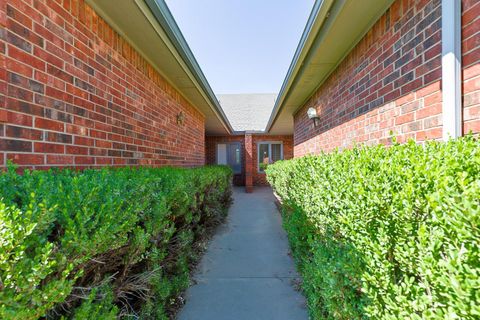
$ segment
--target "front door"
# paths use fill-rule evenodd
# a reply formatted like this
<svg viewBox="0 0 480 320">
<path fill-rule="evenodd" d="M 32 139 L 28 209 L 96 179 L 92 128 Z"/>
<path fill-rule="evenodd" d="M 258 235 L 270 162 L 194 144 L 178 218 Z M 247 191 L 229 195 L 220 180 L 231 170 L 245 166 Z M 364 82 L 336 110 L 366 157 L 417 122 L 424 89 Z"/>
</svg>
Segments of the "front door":
<svg viewBox="0 0 480 320">
<path fill-rule="evenodd" d="M 241 149 L 241 144 L 236 142 L 234 143 L 222 143 L 217 145 L 217 164 L 229 165 L 232 169 L 235 174 L 239 174 L 242 172 Z"/>
</svg>

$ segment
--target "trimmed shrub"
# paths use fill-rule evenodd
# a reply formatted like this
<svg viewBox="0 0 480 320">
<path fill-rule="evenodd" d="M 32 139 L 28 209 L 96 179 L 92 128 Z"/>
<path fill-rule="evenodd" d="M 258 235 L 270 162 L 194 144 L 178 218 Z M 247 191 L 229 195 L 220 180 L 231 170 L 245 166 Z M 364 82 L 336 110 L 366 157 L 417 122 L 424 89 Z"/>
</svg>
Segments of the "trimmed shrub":
<svg viewBox="0 0 480 320">
<path fill-rule="evenodd" d="M 303 288 L 307 298 L 311 315 L 315 319 L 480 319 L 480 142 L 470 136 L 447 142 L 431 142 L 421 145 L 412 142 L 390 146 L 359 147 L 349 150 L 279 162 L 269 166 L 267 170 L 268 180 L 283 202 L 284 225 L 288 233 L 294 255 L 303 278 Z"/>
<path fill-rule="evenodd" d="M 75 319 L 113 319 L 124 316 L 158 319 L 167 318 L 168 312 L 177 302 L 176 297 L 188 286 L 190 267 L 197 257 L 201 241 L 212 228 L 222 220 L 231 201 L 231 171 L 228 167 L 217 166 L 192 169 L 166 168 L 130 168 L 75 171 L 66 170 L 28 171 L 19 176 L 12 167 L 0 176 L 0 319 L 37 319 L 41 317 Z"/>
</svg>

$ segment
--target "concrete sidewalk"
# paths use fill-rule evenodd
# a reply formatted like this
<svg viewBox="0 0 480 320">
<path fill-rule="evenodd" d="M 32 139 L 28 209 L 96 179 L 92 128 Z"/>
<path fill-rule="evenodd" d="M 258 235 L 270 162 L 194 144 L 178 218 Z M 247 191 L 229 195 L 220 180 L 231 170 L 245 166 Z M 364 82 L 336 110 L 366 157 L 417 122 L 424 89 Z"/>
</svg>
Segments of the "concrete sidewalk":
<svg viewBox="0 0 480 320">
<path fill-rule="evenodd" d="M 179 314 L 179 320 L 271 320 L 284 320 L 308 319 L 304 297 L 293 288 L 298 279 L 292 259 L 288 254 L 289 250 L 287 237 L 281 226 L 281 218 L 274 203 L 274 199 L 271 188 L 255 188 L 254 193 L 246 194 L 243 188 L 234 188 L 234 203 L 230 209 L 227 223 L 218 232 L 211 242 L 208 249 L 199 266 L 194 279 L 196 284 L 189 288 L 186 295 L 186 304 Z"/>
</svg>

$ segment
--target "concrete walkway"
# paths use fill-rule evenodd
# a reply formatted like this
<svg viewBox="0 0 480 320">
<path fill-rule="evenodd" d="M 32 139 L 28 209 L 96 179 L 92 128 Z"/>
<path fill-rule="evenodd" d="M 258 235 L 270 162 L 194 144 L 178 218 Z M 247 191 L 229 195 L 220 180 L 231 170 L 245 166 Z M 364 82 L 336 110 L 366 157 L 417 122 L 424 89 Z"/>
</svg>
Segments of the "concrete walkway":
<svg viewBox="0 0 480 320">
<path fill-rule="evenodd" d="M 194 279 L 196 284 L 189 288 L 186 294 L 186 304 L 179 314 L 179 320 L 275 320 L 308 320 L 304 297 L 293 288 L 298 279 L 289 251 L 288 241 L 285 233 L 281 226 L 281 218 L 276 208 L 271 188 L 255 188 L 254 193 L 246 194 L 243 188 L 234 188 L 234 203 L 230 210 L 227 222 L 218 232 L 211 242 L 208 249 L 199 266 Z"/>
</svg>

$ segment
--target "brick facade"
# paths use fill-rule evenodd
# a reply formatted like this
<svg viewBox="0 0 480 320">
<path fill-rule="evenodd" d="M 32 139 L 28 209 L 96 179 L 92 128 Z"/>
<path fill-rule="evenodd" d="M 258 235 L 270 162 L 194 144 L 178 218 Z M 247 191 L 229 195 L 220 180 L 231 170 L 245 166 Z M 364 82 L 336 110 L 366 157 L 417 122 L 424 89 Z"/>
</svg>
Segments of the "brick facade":
<svg viewBox="0 0 480 320">
<path fill-rule="evenodd" d="M 245 152 L 246 156 L 245 157 L 246 161 L 244 166 L 245 172 L 245 189 L 247 193 L 251 193 L 253 190 L 253 177 L 255 170 L 254 172 L 253 153 L 253 139 L 251 134 L 246 134 L 245 137 Z"/>
<path fill-rule="evenodd" d="M 476 133 L 480 133 L 480 1 L 476 0 L 462 0 L 463 11 L 462 12 L 462 50 L 463 82 L 463 104 L 464 110 L 463 114 L 464 124 L 464 132 L 467 133 L 471 131 Z"/>
<path fill-rule="evenodd" d="M 25 167 L 46 168 L 53 166 L 73 166 L 81 168 L 108 165 L 168 165 L 191 166 L 203 165 L 205 159 L 204 136 L 204 116 L 192 106 L 135 50 L 82 0 L 28 1 L 11 0 L 0 3 L 0 166 L 5 166 L 7 159 Z M 186 117 L 183 125 L 177 124 L 177 115 L 182 112 Z"/>
<path fill-rule="evenodd" d="M 395 135 L 398 141 L 403 142 L 410 138 L 420 141 L 427 139 L 438 139 L 442 137 L 441 49 L 441 0 L 396 0 L 389 9 L 374 25 L 310 99 L 294 116 L 294 152 L 297 156 L 340 148 L 351 147 L 354 143 L 387 144 L 391 143 L 391 132 Z M 479 120 L 480 60 L 480 35 L 479 30 L 480 2 L 472 0 L 463 0 L 463 44 L 464 88 L 464 131 L 480 132 Z M 307 108 L 316 107 L 321 122 L 316 128 L 306 114 Z"/>
<path fill-rule="evenodd" d="M 206 136 L 206 160 L 207 164 L 216 164 L 216 157 L 217 143 L 241 142 L 242 151 L 242 174 L 234 176 L 234 183 L 237 185 L 250 185 L 254 186 L 267 185 L 266 177 L 264 173 L 259 173 L 257 164 L 258 160 L 258 151 L 257 147 L 258 143 L 263 141 L 278 142 L 282 142 L 284 159 L 289 159 L 293 158 L 293 136 L 263 135 L 249 134 L 245 135 L 225 136 Z M 247 173 L 249 173 L 249 179 L 247 179 Z"/>
</svg>

